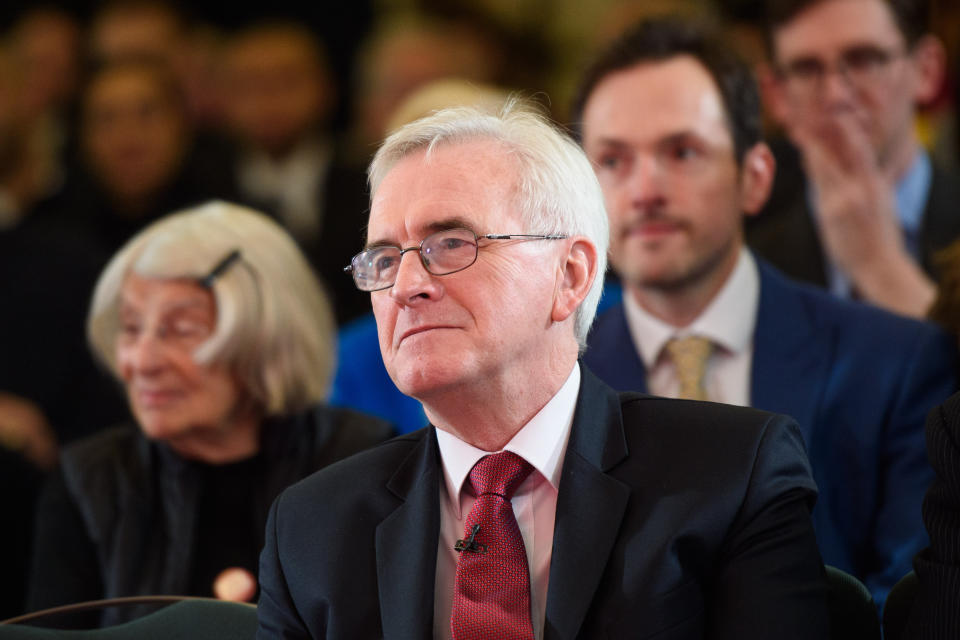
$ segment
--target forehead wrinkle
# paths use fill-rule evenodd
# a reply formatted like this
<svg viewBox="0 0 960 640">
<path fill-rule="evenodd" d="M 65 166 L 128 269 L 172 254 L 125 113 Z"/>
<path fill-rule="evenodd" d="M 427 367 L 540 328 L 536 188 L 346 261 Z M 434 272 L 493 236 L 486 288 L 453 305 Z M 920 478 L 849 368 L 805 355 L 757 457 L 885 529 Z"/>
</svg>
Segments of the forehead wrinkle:
<svg viewBox="0 0 960 640">
<path fill-rule="evenodd" d="M 179 291 L 176 296 L 170 296 L 173 300 L 164 300 L 159 303 L 160 311 L 165 314 L 175 312 L 196 309 L 204 310 L 216 309 L 216 304 L 211 293 L 199 290 L 193 290 L 189 289 Z M 125 286 L 121 289 L 119 302 L 121 310 L 139 306 L 149 306 L 149 298 L 154 296 L 146 296 L 148 304 L 144 305 L 136 303 L 144 301 L 144 296 L 139 296 L 139 300 L 131 294 L 129 286 Z M 174 279 L 167 281 L 171 284 L 177 283 L 188 286 L 196 284 L 190 279 Z"/>
</svg>

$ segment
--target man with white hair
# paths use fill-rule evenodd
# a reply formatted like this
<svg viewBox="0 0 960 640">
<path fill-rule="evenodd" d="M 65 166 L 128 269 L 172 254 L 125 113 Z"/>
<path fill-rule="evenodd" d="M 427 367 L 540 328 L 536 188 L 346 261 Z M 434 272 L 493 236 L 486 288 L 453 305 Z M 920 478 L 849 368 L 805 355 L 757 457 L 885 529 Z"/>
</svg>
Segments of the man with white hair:
<svg viewBox="0 0 960 640">
<path fill-rule="evenodd" d="M 369 168 L 372 198 L 366 248 L 349 265 L 358 288 L 370 292 L 385 366 L 401 391 L 421 401 L 431 424 L 317 474 L 283 492 L 272 508 L 262 555 L 259 638 L 557 638 L 648 637 L 667 631 L 670 638 L 809 638 L 827 635 L 823 572 L 809 514 L 816 493 L 799 433 L 788 418 L 749 409 L 615 393 L 577 361 L 599 297 L 609 236 L 603 198 L 591 166 L 576 144 L 530 111 L 509 103 L 498 116 L 467 108 L 447 110 L 406 126 L 387 139 Z"/>
</svg>

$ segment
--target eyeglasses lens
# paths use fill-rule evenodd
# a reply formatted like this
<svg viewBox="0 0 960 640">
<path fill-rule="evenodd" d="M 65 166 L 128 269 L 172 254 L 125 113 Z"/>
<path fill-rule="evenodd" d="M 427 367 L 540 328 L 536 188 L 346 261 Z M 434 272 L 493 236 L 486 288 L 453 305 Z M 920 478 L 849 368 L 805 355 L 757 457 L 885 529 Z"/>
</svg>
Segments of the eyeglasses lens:
<svg viewBox="0 0 960 640">
<path fill-rule="evenodd" d="M 427 270 L 434 275 L 444 275 L 464 269 L 473 264 L 477 257 L 477 237 L 472 231 L 465 229 L 453 229 L 435 233 L 425 238 L 419 248 L 421 261 Z M 403 251 L 396 247 L 375 247 L 364 251 L 354 257 L 351 263 L 353 276 L 357 287 L 365 291 L 374 291 L 390 287 L 395 283 Z"/>
</svg>

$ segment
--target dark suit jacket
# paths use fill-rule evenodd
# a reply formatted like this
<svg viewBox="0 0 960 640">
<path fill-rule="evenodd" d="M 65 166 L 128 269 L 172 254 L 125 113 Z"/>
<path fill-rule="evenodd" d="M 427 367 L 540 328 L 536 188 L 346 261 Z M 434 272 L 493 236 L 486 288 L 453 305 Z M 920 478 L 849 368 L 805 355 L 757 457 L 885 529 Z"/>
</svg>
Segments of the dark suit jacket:
<svg viewBox="0 0 960 640">
<path fill-rule="evenodd" d="M 760 295 L 754 338 L 749 401 L 753 407 L 790 415 L 800 424 L 820 495 L 813 517 L 823 560 L 862 579 L 880 604 L 896 581 L 911 569 L 911 557 L 927 543 L 919 514 L 924 493 L 933 476 L 926 457 L 922 429 L 926 412 L 957 389 L 957 350 L 954 341 L 934 327 L 859 304 L 839 300 L 822 291 L 790 281 L 759 259 Z M 600 378 L 618 390 L 646 391 L 645 369 L 631 338 L 622 306 L 611 309 L 598 319 L 589 337 L 585 361 Z"/>
<path fill-rule="evenodd" d="M 937 476 L 925 498 L 923 508 L 924 521 L 930 536 L 930 547 L 922 552 L 914 561 L 919 583 L 917 596 L 904 638 L 923 640 L 954 640 L 960 637 L 960 394 L 955 394 L 943 405 L 930 412 L 926 429 L 929 456 Z"/>
<path fill-rule="evenodd" d="M 639 394 L 616 394 L 585 369 L 560 481 L 546 611 L 545 638 L 653 638 L 664 640 L 703 638 L 824 638 L 827 633 L 822 567 L 808 513 L 816 493 L 797 427 L 786 418 L 745 408 L 653 398 Z M 433 426 L 393 440 L 314 475 L 284 492 L 272 507 L 260 567 L 259 638 L 431 638 L 442 468 Z"/>
<path fill-rule="evenodd" d="M 760 214 L 746 219 L 745 228 L 747 243 L 756 253 L 793 278 L 826 287 L 828 283 L 828 266 L 818 232 L 808 205 L 806 180 L 801 168 L 797 151 L 786 142 L 773 143 L 778 165 L 777 175 L 771 198 Z M 957 208 L 960 197 L 960 177 L 935 167 L 920 230 L 921 267 L 933 278 L 937 278 L 933 264 L 934 254 L 960 236 L 960 218 Z"/>
</svg>

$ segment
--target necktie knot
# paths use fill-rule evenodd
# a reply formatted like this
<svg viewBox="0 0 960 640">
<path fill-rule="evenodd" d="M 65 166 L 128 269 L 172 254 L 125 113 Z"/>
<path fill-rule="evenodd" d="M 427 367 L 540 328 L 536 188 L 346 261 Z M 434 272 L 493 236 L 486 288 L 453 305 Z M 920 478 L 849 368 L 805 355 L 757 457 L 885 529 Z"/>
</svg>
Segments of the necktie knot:
<svg viewBox="0 0 960 640">
<path fill-rule="evenodd" d="M 469 475 L 470 481 L 477 496 L 485 494 L 495 494 L 501 496 L 507 501 L 511 500 L 515 491 L 531 472 L 533 467 L 517 454 L 508 451 L 504 451 L 499 453 L 483 457 L 472 468 Z"/>
<path fill-rule="evenodd" d="M 668 341 L 665 345 L 665 349 L 676 368 L 677 376 L 680 388 L 679 393 L 680 398 L 699 400 L 707 400 L 707 395 L 704 384 L 707 362 L 713 350 L 713 343 L 707 338 L 700 336 L 689 336 L 684 338 L 675 338 Z"/>
</svg>

